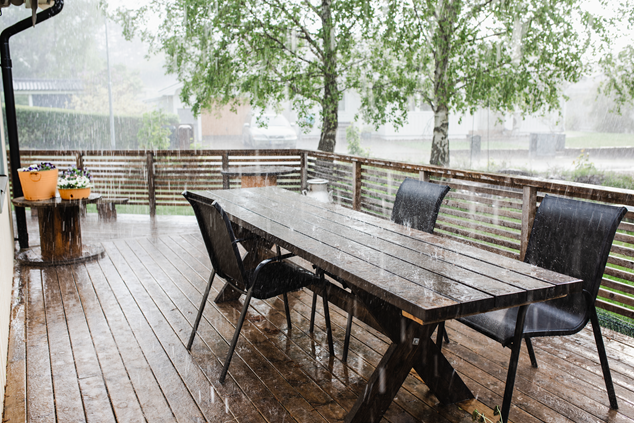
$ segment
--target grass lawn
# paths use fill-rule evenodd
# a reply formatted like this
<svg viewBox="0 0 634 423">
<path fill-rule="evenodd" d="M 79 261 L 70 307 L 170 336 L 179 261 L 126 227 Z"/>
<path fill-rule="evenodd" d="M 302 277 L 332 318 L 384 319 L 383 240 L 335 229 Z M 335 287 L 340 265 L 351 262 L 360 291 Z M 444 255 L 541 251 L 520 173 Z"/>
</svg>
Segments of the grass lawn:
<svg viewBox="0 0 634 423">
<path fill-rule="evenodd" d="M 624 147 L 622 146 L 634 147 L 634 133 L 627 134 L 623 133 L 598 133 L 580 132 L 566 131 L 566 147 L 569 148 L 616 147 Z"/>
</svg>

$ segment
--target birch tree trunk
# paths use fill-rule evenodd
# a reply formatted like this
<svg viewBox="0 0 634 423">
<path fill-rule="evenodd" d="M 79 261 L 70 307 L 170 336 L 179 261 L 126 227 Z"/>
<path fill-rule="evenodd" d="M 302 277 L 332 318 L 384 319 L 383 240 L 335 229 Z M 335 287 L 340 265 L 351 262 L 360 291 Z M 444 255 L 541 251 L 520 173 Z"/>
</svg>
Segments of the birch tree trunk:
<svg viewBox="0 0 634 423">
<path fill-rule="evenodd" d="M 338 111 L 339 91 L 337 85 L 337 73 L 336 50 L 334 45 L 333 30 L 331 11 L 332 0 L 322 0 L 321 14 L 323 33 L 324 75 L 324 90 L 322 104 L 322 112 L 323 118 L 322 127 L 318 149 L 327 152 L 334 152 L 336 141 L 336 137 L 338 126 Z"/>
<path fill-rule="evenodd" d="M 455 23 L 459 14 L 460 2 L 453 0 L 442 2 L 438 10 L 438 23 L 437 30 L 433 38 L 435 50 L 434 91 L 434 128 L 430 161 L 431 165 L 448 166 L 450 161 L 450 156 L 448 134 L 448 121 L 449 117 L 448 110 L 449 99 L 455 84 L 447 74 L 452 45 L 452 39 L 455 29 Z"/>
<path fill-rule="evenodd" d="M 434 111 L 434 127 L 431 153 L 430 164 L 442 166 L 449 166 L 450 162 L 449 154 L 448 123 L 449 114 L 448 113 L 448 107 L 444 104 L 437 104 Z"/>
</svg>

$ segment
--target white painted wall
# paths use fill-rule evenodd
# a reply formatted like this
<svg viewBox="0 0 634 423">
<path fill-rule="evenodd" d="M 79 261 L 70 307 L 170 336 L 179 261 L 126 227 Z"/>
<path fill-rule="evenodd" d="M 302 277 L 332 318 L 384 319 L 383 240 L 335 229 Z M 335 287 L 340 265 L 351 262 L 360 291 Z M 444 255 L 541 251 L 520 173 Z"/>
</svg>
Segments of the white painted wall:
<svg viewBox="0 0 634 423">
<path fill-rule="evenodd" d="M 4 391 L 6 382 L 7 352 L 9 332 L 11 295 L 13 276 L 14 241 L 11 210 L 9 206 L 10 201 L 10 197 L 7 189 L 6 197 L 0 215 L 0 388 L 0 410 L 3 410 Z M 1 168 L 6 172 L 7 167 L 5 141 L 2 119 L 2 114 L 0 114 L 0 161 L 2 164 Z"/>
</svg>

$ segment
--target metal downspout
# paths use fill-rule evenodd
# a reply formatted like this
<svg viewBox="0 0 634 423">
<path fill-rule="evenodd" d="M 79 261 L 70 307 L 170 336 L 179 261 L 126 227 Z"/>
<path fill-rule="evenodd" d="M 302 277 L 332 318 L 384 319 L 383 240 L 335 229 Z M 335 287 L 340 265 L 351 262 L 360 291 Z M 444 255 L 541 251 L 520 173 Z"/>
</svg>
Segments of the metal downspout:
<svg viewBox="0 0 634 423">
<path fill-rule="evenodd" d="M 23 196 L 22 188 L 20 183 L 17 169 L 21 167 L 14 92 L 12 74 L 12 65 L 10 56 L 9 41 L 10 37 L 27 29 L 33 26 L 33 21 L 31 16 L 5 29 L 0 35 L 0 53 L 7 122 L 7 132 L 9 144 L 11 169 L 13 192 L 13 198 L 15 198 Z M 28 248 L 28 234 L 26 220 L 25 209 L 21 207 L 15 208 L 20 248 Z M 64 3 L 63 0 L 55 0 L 55 4 L 51 7 L 41 12 L 37 13 L 35 24 L 38 24 L 61 12 Z"/>
</svg>

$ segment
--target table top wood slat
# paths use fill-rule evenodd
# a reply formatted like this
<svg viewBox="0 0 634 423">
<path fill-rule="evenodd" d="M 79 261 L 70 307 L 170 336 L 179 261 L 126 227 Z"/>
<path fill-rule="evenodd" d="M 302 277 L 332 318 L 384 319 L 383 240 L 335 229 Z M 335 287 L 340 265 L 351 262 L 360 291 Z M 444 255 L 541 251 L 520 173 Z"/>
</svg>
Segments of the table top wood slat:
<svg viewBox="0 0 634 423">
<path fill-rule="evenodd" d="M 275 187 L 266 188 L 196 192 L 202 201 L 218 200 L 234 222 L 280 245 L 312 263 L 389 302 L 427 323 L 559 297 L 580 289 L 579 280 L 509 259 L 500 264 L 501 257 L 433 235 L 410 229 L 332 204 L 327 204 Z"/>
</svg>

